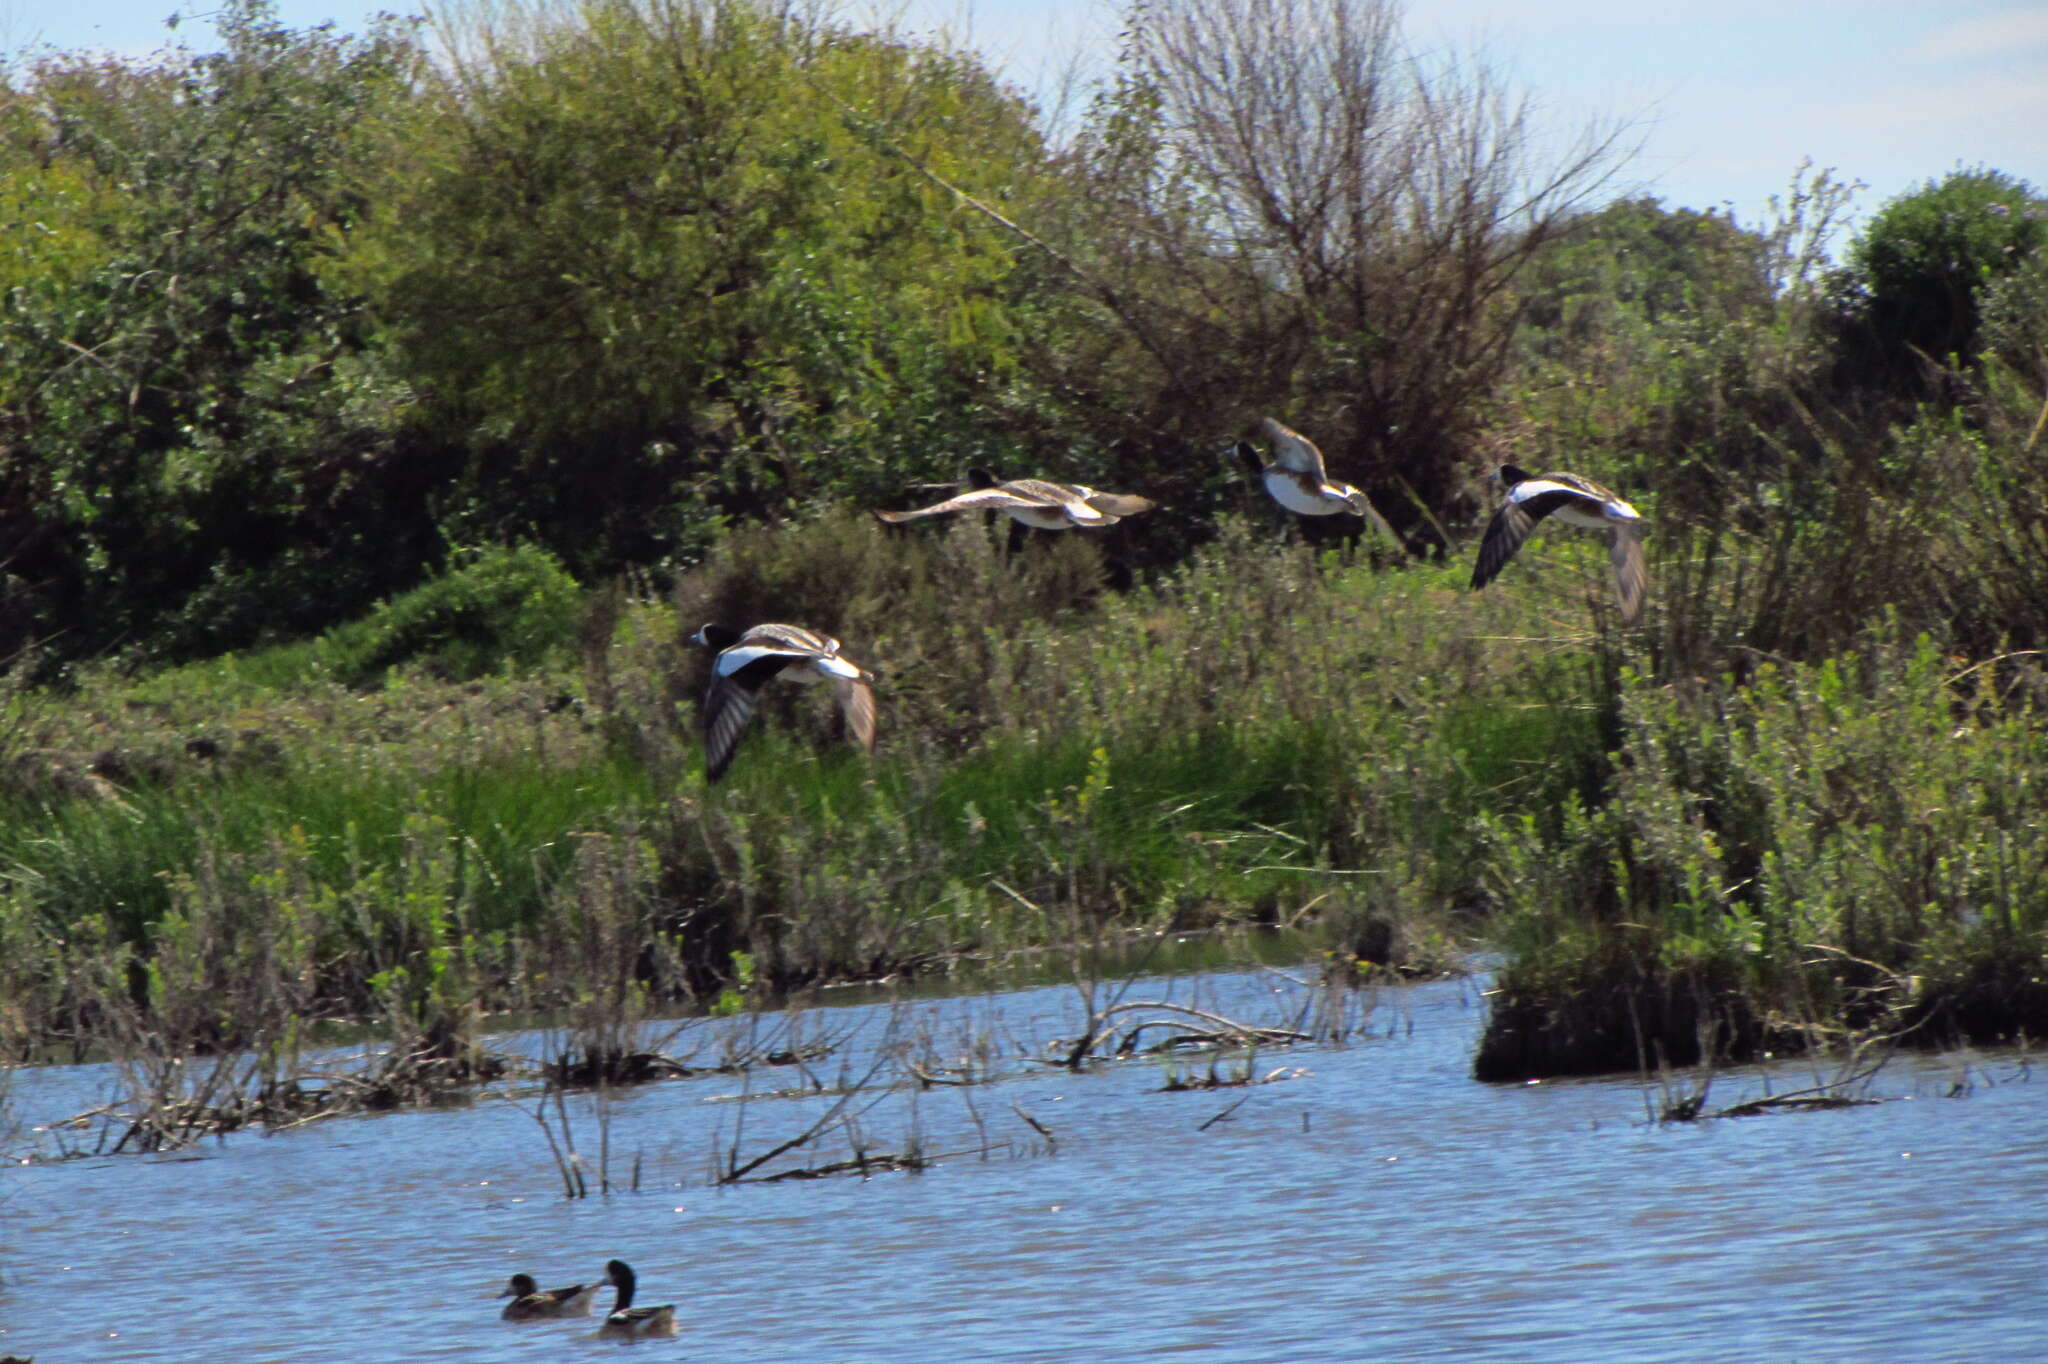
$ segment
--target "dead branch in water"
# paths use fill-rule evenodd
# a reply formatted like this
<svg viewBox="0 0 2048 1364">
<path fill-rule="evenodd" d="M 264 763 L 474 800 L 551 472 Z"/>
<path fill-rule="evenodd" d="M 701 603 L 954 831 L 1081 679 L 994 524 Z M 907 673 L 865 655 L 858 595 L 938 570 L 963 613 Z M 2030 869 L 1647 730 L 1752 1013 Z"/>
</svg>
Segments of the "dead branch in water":
<svg viewBox="0 0 2048 1364">
<path fill-rule="evenodd" d="M 1165 1013 L 1206 1023 L 1211 1026 L 1201 1030 L 1167 1019 L 1149 1018 L 1133 1027 L 1113 1050 L 1114 1056 L 1125 1057 L 1138 1053 L 1138 1040 L 1148 1029 L 1175 1028 L 1174 1034 L 1144 1050 L 1156 1052 L 1188 1047 L 1236 1045 L 1284 1045 L 1313 1040 L 1309 1034 L 1289 1029 L 1270 1028 L 1243 1023 L 1205 1010 L 1164 1001 L 1130 1001 L 1111 1004 L 1091 1013 L 1087 1029 L 1078 1039 L 1056 1039 L 1051 1045 L 1065 1054 L 1058 1064 L 1068 1069 L 1077 1069 L 1093 1054 L 1115 1018 L 1141 1012 Z"/>
</svg>

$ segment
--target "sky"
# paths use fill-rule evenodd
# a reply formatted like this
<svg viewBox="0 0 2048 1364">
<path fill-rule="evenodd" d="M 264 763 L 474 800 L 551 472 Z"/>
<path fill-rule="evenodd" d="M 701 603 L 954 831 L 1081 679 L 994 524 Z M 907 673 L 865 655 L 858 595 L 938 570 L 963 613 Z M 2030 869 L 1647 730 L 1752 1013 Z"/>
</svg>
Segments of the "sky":
<svg viewBox="0 0 2048 1364">
<path fill-rule="evenodd" d="M 1622 124 L 1637 151 L 1614 184 L 1617 192 L 1652 194 L 1672 207 L 1731 210 L 1744 224 L 1761 225 L 1803 161 L 1865 186 L 1853 200 L 1858 217 L 1960 166 L 2010 172 L 2048 193 L 2048 0 L 1408 0 L 1405 30 L 1418 48 L 1482 54 L 1511 76 L 1560 138 L 1595 119 Z M 855 20 L 880 11 L 912 31 L 961 35 L 1027 91 L 1043 92 L 1076 61 L 1100 71 L 1115 55 L 1119 10 L 1110 0 L 894 0 L 868 9 L 856 0 L 839 11 Z M 204 49 L 212 40 L 211 25 L 194 18 L 170 34 L 162 21 L 174 10 L 204 14 L 212 0 L 0 0 L 0 51 L 17 52 L 37 42 L 141 56 L 174 39 Z M 279 0 L 280 18 L 296 27 L 329 20 L 356 32 L 379 10 L 421 11 L 433 0 Z"/>
</svg>

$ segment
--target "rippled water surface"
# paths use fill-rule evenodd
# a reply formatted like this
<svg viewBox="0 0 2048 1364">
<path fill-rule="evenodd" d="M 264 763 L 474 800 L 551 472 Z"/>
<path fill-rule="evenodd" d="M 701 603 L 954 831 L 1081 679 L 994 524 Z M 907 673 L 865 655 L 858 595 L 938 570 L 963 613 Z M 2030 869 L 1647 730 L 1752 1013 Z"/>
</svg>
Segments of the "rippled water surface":
<svg viewBox="0 0 2048 1364">
<path fill-rule="evenodd" d="M 632 1346 L 642 1359 L 858 1361 L 957 1360 L 1765 1359 L 2014 1359 L 2041 1355 L 2040 1269 L 2048 1260 L 2048 1093 L 2016 1053 L 1896 1059 L 1873 1082 L 1878 1106 L 1663 1127 L 1646 1123 L 1643 1087 L 1624 1081 L 1485 1087 L 1466 1077 L 1484 1006 L 1471 982 L 1381 991 L 1364 1030 L 1343 1045 L 1264 1051 L 1255 1068 L 1287 1077 L 1257 1087 L 1162 1093 L 1166 1064 L 1142 1059 L 1069 1075 L 1021 1059 L 1078 1026 L 1078 994 L 1068 987 L 977 998 L 811 1010 L 800 1027 L 839 1046 L 810 1076 L 828 1085 L 890 1047 L 942 1063 L 986 1043 L 1001 1077 L 969 1088 L 895 1089 L 858 1102 L 858 1135 L 870 1149 L 942 1154 L 928 1172 L 706 1188 L 720 1153 L 757 1154 L 799 1132 L 833 1100 L 770 1092 L 803 1081 L 791 1068 L 643 1086 L 612 1106 L 614 1168 L 641 1160 L 642 1191 L 567 1201 L 530 1104 L 497 1098 L 459 1109 L 337 1120 L 270 1137 L 243 1135 L 173 1158 L 92 1158 L 11 1168 L 0 1180 L 0 1351 L 67 1360 L 562 1360 L 614 1351 L 585 1324 L 503 1325 L 491 1296 L 516 1269 L 555 1284 L 595 1278 L 612 1255 L 638 1267 L 644 1301 L 677 1303 L 681 1336 Z M 1169 999 L 1265 1024 L 1292 1021 L 1302 994 L 1271 971 L 1140 982 L 1126 997 Z M 9 1105 L 16 1121 L 43 1121 L 111 1098 L 105 1072 L 79 1067 L 17 1075 Z M 1804 1067 L 1718 1079 L 1715 1104 L 1811 1083 Z M 843 1128 L 795 1160 L 821 1164 L 850 1154 Z M 569 1108 L 579 1146 L 593 1154 L 598 1131 L 587 1102 Z"/>
</svg>

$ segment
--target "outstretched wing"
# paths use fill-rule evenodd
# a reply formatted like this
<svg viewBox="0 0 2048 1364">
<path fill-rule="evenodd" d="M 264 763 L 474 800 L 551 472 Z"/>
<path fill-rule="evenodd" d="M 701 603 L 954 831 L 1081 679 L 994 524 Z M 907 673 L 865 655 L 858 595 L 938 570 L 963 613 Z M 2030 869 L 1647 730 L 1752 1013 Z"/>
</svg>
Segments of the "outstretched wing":
<svg viewBox="0 0 2048 1364">
<path fill-rule="evenodd" d="M 1318 447 L 1306 437 L 1271 418 L 1261 418 L 1261 428 L 1273 446 L 1273 462 L 1281 467 L 1309 475 L 1319 483 L 1327 481 L 1325 461 Z"/>
<path fill-rule="evenodd" d="M 706 781 L 713 784 L 720 779 L 729 765 L 755 709 L 756 693 L 730 679 L 721 678 L 714 681 L 705 698 L 703 716 Z"/>
<path fill-rule="evenodd" d="M 805 627 L 775 623 L 752 626 L 738 643 L 739 647 L 756 646 L 788 646 L 781 651 L 794 655 L 789 662 L 800 662 L 812 655 L 832 656 L 837 654 L 841 646 L 837 639 Z M 771 671 L 763 680 L 774 675 Z"/>
<path fill-rule="evenodd" d="M 967 491 L 927 507 L 903 512 L 875 511 L 874 515 L 882 521 L 893 524 L 924 516 L 941 515 L 977 509 L 1004 510 L 1015 507 L 1058 506 L 1057 500 L 1022 496 L 1010 487 L 1004 486 Z"/>
<path fill-rule="evenodd" d="M 1480 588 L 1491 580 L 1517 551 L 1539 521 L 1561 507 L 1590 500 L 1584 493 L 1572 488 L 1551 484 L 1528 496 L 1512 495 L 1490 521 L 1483 538 L 1472 580 L 1472 588 Z M 1535 484 L 1531 481 L 1517 485 L 1516 493 Z"/>
<path fill-rule="evenodd" d="M 1091 489 L 1081 489 L 1084 501 L 1091 507 L 1108 517 L 1119 518 L 1135 515 L 1151 510 L 1157 505 L 1153 500 L 1140 496 L 1101 492 Z"/>
<path fill-rule="evenodd" d="M 1490 521 L 1484 534 L 1471 581 L 1472 588 L 1480 589 L 1494 578 L 1527 538 L 1534 525 L 1534 518 L 1519 504 L 1510 502 L 1502 506 Z"/>
<path fill-rule="evenodd" d="M 760 688 L 790 664 L 805 659 L 809 654 L 744 641 L 720 653 L 714 667 L 714 675 L 703 704 L 702 717 L 705 751 L 705 774 L 707 783 L 714 783 L 724 774 L 753 715 Z"/>
<path fill-rule="evenodd" d="M 1621 525 L 1611 531 L 1610 558 L 1622 621 L 1632 623 L 1639 617 L 1646 595 L 1647 575 L 1642 546 L 1633 526 Z"/>
<path fill-rule="evenodd" d="M 1606 487 L 1581 475 L 1563 472 L 1550 472 L 1524 482 L 1540 488 L 1547 485 L 1562 487 L 1582 494 L 1586 501 L 1593 504 L 1618 503 L 1620 499 Z"/>
<path fill-rule="evenodd" d="M 1095 505 L 1093 489 L 1038 479 L 1017 479 L 1003 484 L 1002 488 L 1017 495 L 1019 505 L 1063 513 L 1074 524 L 1091 526 L 1112 523 L 1120 514 Z"/>
<path fill-rule="evenodd" d="M 874 751 L 876 742 L 876 707 L 871 687 L 865 678 L 855 679 L 840 678 L 835 680 L 839 700 L 848 725 L 854 737 L 871 755 Z"/>
</svg>

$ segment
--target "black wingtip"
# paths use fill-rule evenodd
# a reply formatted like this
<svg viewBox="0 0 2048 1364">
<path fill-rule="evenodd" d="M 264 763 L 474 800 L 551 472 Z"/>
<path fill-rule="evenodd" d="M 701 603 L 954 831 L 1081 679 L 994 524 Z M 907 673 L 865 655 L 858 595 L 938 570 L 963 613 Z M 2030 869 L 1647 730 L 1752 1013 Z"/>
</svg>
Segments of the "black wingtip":
<svg viewBox="0 0 2048 1364">
<path fill-rule="evenodd" d="M 1513 555 L 1516 544 L 1509 543 L 1503 529 L 1503 518 L 1506 513 L 1504 508 L 1488 524 L 1476 556 L 1470 585 L 1473 590 L 1481 589 L 1494 579 Z"/>
</svg>

